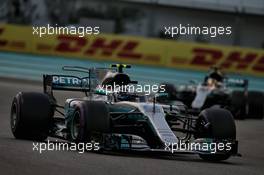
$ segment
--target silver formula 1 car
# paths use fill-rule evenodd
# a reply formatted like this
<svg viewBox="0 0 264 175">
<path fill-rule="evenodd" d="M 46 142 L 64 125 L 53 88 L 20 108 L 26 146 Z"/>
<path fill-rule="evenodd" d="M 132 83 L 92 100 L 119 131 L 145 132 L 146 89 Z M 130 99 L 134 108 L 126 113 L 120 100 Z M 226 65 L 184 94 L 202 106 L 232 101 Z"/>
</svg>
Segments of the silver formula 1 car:
<svg viewBox="0 0 264 175">
<path fill-rule="evenodd" d="M 172 105 L 167 105 L 156 103 L 156 94 L 148 96 L 141 93 L 121 92 L 122 91 L 107 93 L 100 86 L 117 84 L 118 85 L 136 84 L 136 81 L 131 81 L 129 76 L 123 72 L 123 68 L 127 68 L 131 66 L 118 64 L 109 69 L 101 68 L 63 67 L 64 70 L 82 72 L 88 75 L 85 77 L 81 77 L 65 75 L 44 75 L 43 79 L 44 93 L 32 92 L 20 92 L 14 97 L 11 109 L 11 128 L 15 138 L 43 141 L 49 136 L 79 143 L 86 142 L 95 142 L 99 143 L 101 151 L 127 151 L 158 152 L 166 154 L 192 153 L 197 154 L 202 158 L 206 160 L 218 161 L 227 159 L 233 155 L 238 155 L 238 143 L 236 140 L 236 127 L 231 113 L 227 110 L 216 107 L 209 108 L 202 111 L 199 115 L 195 116 L 191 114 L 183 103 L 179 102 Z M 69 91 L 80 91 L 86 95 L 82 98 L 71 98 L 67 99 L 64 105 L 59 105 L 53 94 L 56 90 Z"/>
<path fill-rule="evenodd" d="M 238 77 L 228 77 L 222 73 L 219 68 L 213 67 L 211 72 L 205 77 L 203 82 L 199 83 L 192 80 L 189 84 L 181 85 L 176 86 L 169 83 L 164 83 L 165 89 L 168 94 L 167 99 L 161 98 L 160 103 L 173 103 L 173 101 L 181 101 L 190 108 L 199 113 L 201 110 L 217 105 L 221 107 L 229 110 L 233 114 L 234 118 L 239 119 L 251 118 L 262 119 L 264 116 L 264 92 L 261 91 L 251 90 L 248 89 L 249 84 L 249 80 Z"/>
</svg>

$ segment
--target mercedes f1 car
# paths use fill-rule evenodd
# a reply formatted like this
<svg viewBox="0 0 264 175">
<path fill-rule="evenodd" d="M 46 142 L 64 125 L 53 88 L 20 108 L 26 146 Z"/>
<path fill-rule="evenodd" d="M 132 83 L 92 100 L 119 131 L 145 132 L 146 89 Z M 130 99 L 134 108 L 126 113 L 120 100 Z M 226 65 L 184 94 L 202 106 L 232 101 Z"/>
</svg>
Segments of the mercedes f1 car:
<svg viewBox="0 0 264 175">
<path fill-rule="evenodd" d="M 168 154 L 191 153 L 198 154 L 202 159 L 216 161 L 225 160 L 234 155 L 238 155 L 238 143 L 236 140 L 236 129 L 232 114 L 227 110 L 216 107 L 205 109 L 197 116 L 191 115 L 181 101 L 173 105 L 158 104 L 156 101 L 156 95 L 147 97 L 145 94 L 122 92 L 115 92 L 106 94 L 102 88 L 97 88 L 101 85 L 124 84 L 134 84 L 138 82 L 131 81 L 129 76 L 123 72 L 123 68 L 130 66 L 118 64 L 109 69 L 101 68 L 63 67 L 64 70 L 71 71 L 75 71 L 87 73 L 87 77 L 81 77 L 65 75 L 43 75 L 43 81 L 44 93 L 34 92 L 19 92 L 13 99 L 11 110 L 11 127 L 14 137 L 18 139 L 25 139 L 43 141 L 49 137 L 54 137 L 77 143 L 94 142 L 99 143 L 101 151 L 116 151 L 125 150 L 170 153 Z M 59 105 L 53 94 L 57 90 L 68 91 L 80 91 L 86 95 L 82 98 L 71 98 L 67 99 L 64 105 Z M 187 144 L 192 146 L 179 149 L 182 144 Z"/>
<path fill-rule="evenodd" d="M 247 79 L 235 78 L 231 78 L 227 77 L 221 72 L 219 68 L 213 67 L 211 72 L 207 75 L 202 83 L 197 83 L 194 81 L 190 81 L 190 84 L 177 86 L 168 83 L 164 83 L 165 88 L 168 95 L 167 99 L 163 98 L 159 99 L 161 103 L 173 103 L 173 101 L 181 101 L 195 112 L 195 110 L 199 113 L 201 110 L 217 105 L 220 107 L 230 110 L 235 118 L 240 119 L 251 118 L 255 118 L 262 119 L 264 116 L 264 93 L 260 91 L 249 91 L 248 88 L 249 81 Z"/>
</svg>

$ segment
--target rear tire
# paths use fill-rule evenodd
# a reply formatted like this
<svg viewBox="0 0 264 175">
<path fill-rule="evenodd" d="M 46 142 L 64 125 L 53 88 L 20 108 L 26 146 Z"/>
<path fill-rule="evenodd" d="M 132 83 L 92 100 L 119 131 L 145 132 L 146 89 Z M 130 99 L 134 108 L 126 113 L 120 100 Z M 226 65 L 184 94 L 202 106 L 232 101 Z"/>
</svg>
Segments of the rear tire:
<svg viewBox="0 0 264 175">
<path fill-rule="evenodd" d="M 18 139 L 24 139 L 41 141 L 45 140 L 48 136 L 49 129 L 51 125 L 52 121 L 53 113 L 52 106 L 47 95 L 42 93 L 30 92 L 20 92 L 14 97 L 11 108 L 11 114 L 10 119 L 11 129 L 14 136 Z"/>
<path fill-rule="evenodd" d="M 247 115 L 246 112 L 246 104 L 247 100 L 243 91 L 233 91 L 231 95 L 231 103 L 230 110 L 232 113 L 235 119 L 245 119 Z"/>
<path fill-rule="evenodd" d="M 248 106 L 249 104 L 248 118 L 262 119 L 264 116 L 264 93 L 257 91 L 250 91 L 248 95 Z"/>
<path fill-rule="evenodd" d="M 201 112 L 197 121 L 196 127 L 197 131 L 197 135 L 194 136 L 197 138 L 203 138 L 222 139 L 228 139 L 235 140 L 236 138 L 236 129 L 234 120 L 232 114 L 227 110 L 220 108 L 209 108 L 207 109 L 206 109 Z M 228 159 L 231 155 L 231 154 L 226 153 L 228 154 L 199 154 L 200 157 L 205 160 L 210 161 L 219 161 Z"/>
<path fill-rule="evenodd" d="M 73 115 L 73 119 L 71 121 L 70 127 L 70 131 L 71 139 L 75 142 L 87 142 L 91 141 L 91 137 L 93 132 L 101 133 L 105 133 L 109 132 L 110 128 L 110 119 L 109 110 L 105 102 L 101 101 L 83 101 L 78 104 Z"/>
</svg>

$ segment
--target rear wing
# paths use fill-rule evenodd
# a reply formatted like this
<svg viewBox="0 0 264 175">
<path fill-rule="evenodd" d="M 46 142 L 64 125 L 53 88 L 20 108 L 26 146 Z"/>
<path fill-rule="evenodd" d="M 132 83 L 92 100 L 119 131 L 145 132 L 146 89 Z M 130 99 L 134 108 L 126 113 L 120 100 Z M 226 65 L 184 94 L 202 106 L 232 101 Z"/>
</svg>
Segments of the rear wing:
<svg viewBox="0 0 264 175">
<path fill-rule="evenodd" d="M 53 97 L 53 91 L 55 90 L 74 91 L 78 91 L 86 93 L 89 92 L 97 86 L 98 82 L 95 70 L 82 67 L 74 66 L 64 66 L 62 69 L 65 71 L 73 71 L 86 74 L 89 76 L 84 77 L 80 77 L 68 75 L 60 75 L 56 74 L 52 75 L 43 75 L 43 85 L 44 93 L 45 93 Z"/>
<path fill-rule="evenodd" d="M 245 91 L 249 90 L 248 89 L 249 83 L 248 79 L 232 78 L 226 78 L 225 81 L 226 86 L 229 87 L 240 88 L 244 88 Z"/>
<path fill-rule="evenodd" d="M 52 90 L 57 90 L 76 91 L 84 91 L 89 92 L 91 89 L 90 85 L 91 85 L 89 77 L 85 77 L 81 78 L 76 76 L 62 75 L 43 75 L 43 82 L 44 92 L 46 92 Z"/>
<path fill-rule="evenodd" d="M 62 75 L 43 75 L 43 87 L 44 93 L 51 97 L 55 102 L 56 100 L 53 95 L 53 91 L 56 90 L 71 91 L 75 91 L 84 92 L 87 97 L 88 95 L 87 93 L 91 91 L 91 89 L 95 89 L 90 85 L 92 85 L 90 77 L 85 77 L 81 78 L 76 76 Z"/>
</svg>

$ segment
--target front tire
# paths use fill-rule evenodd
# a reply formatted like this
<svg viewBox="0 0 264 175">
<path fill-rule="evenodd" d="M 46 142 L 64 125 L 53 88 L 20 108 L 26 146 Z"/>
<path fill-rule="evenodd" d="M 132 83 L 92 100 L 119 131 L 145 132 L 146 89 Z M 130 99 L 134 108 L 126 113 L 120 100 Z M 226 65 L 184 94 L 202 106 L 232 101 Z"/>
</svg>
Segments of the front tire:
<svg viewBox="0 0 264 175">
<path fill-rule="evenodd" d="M 70 124 L 70 132 L 71 140 L 78 143 L 81 142 L 90 142 L 92 138 L 92 134 L 95 132 L 100 133 L 105 133 L 109 132 L 110 128 L 110 119 L 109 110 L 105 102 L 101 101 L 83 101 L 76 105 L 74 114 Z"/>
<path fill-rule="evenodd" d="M 235 140 L 236 138 L 236 128 L 234 120 L 232 114 L 227 110 L 220 108 L 216 108 L 212 107 L 204 110 L 201 112 L 197 121 L 196 127 L 197 133 L 195 136 L 197 138 L 205 138 L 220 139 Z M 219 161 L 228 159 L 231 155 L 232 154 L 227 153 L 225 154 L 199 154 L 200 157 L 205 160 L 210 161 Z"/>
</svg>

